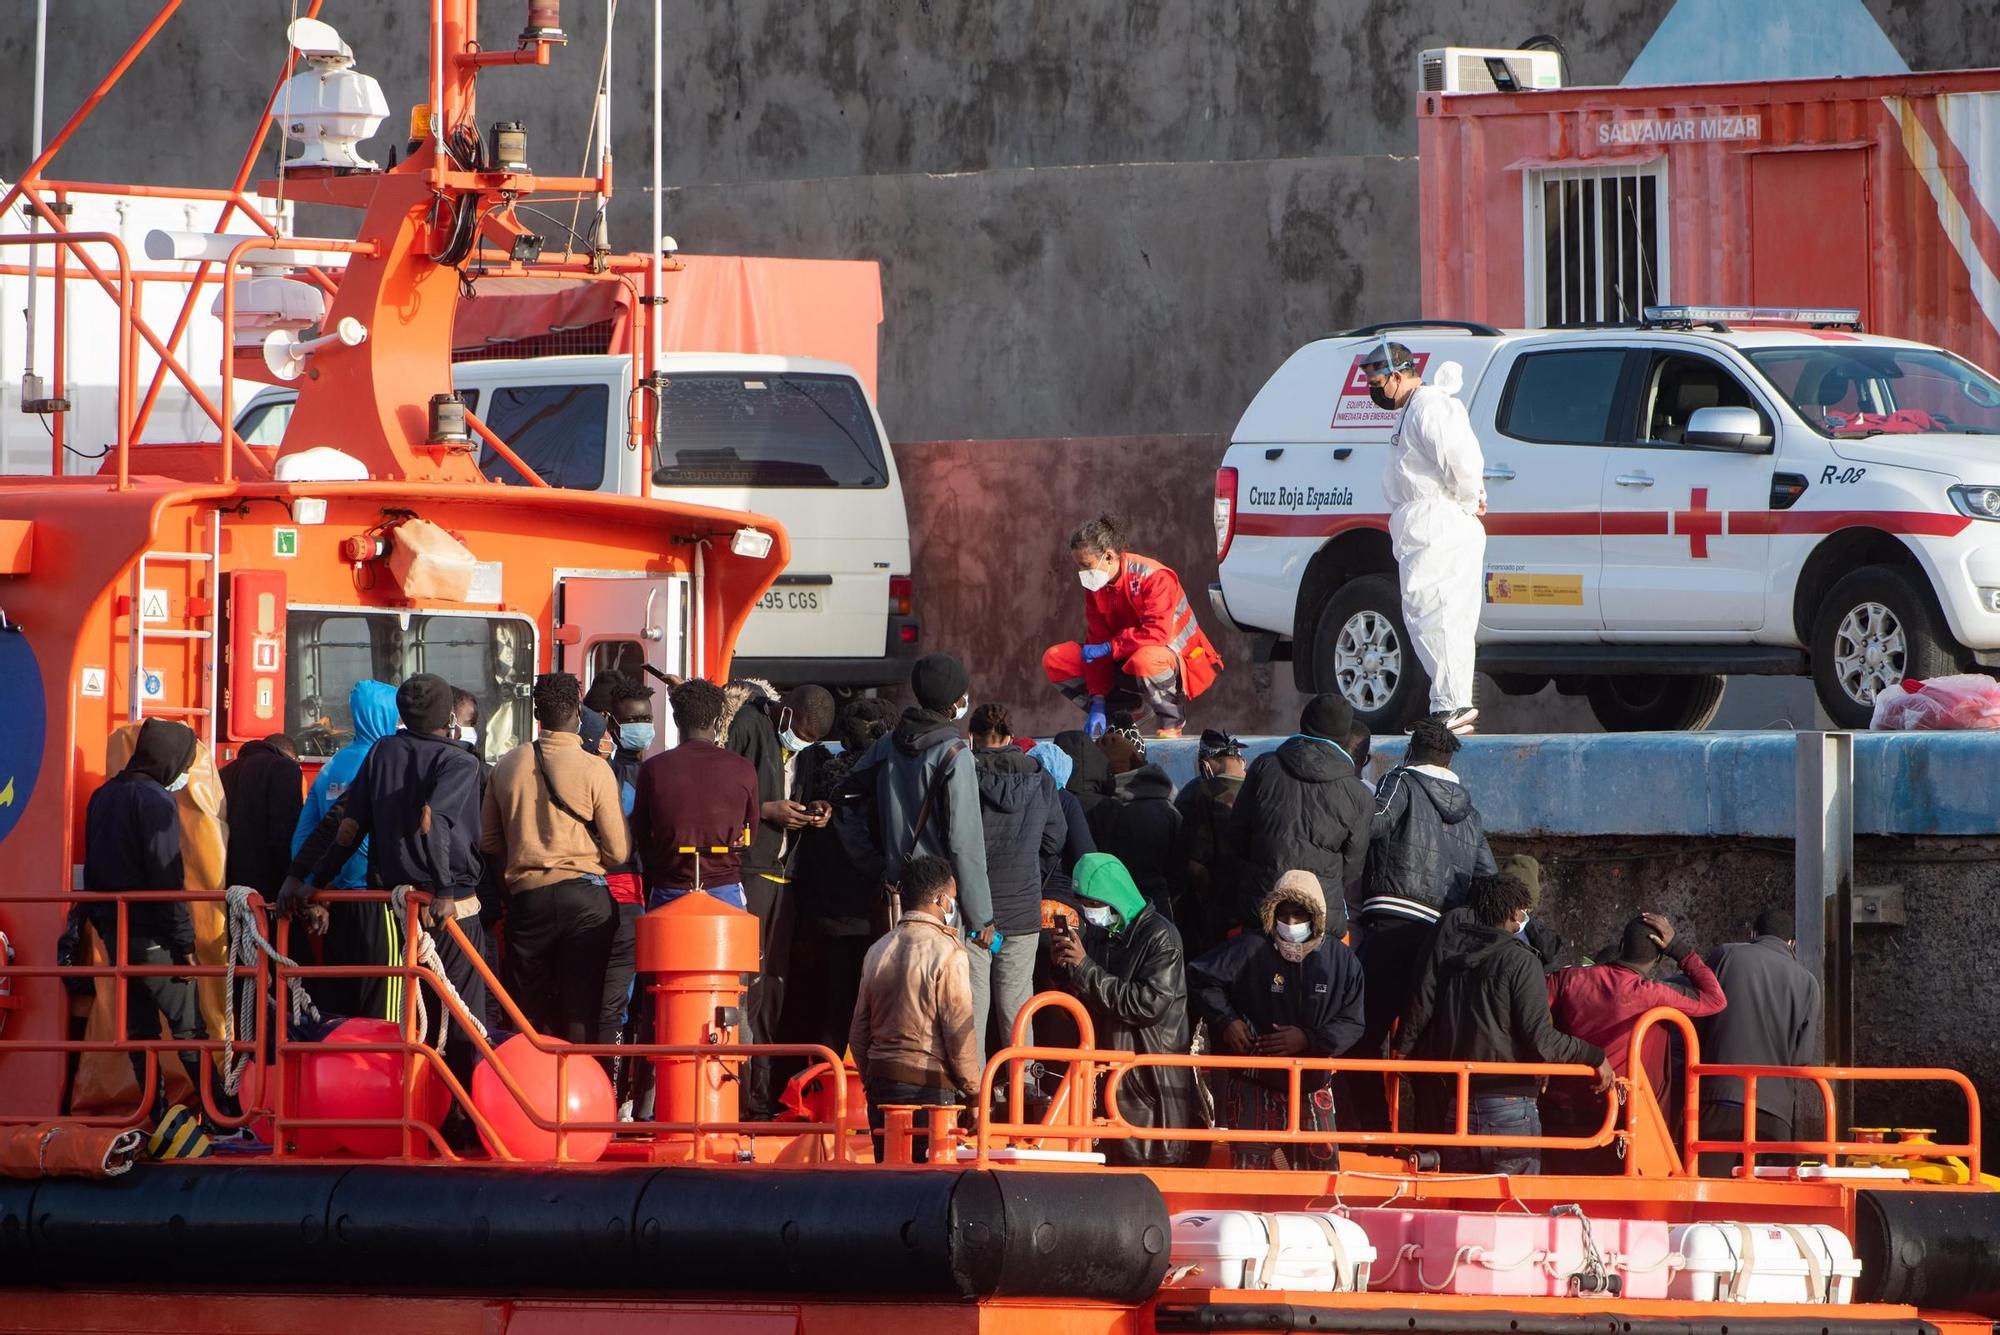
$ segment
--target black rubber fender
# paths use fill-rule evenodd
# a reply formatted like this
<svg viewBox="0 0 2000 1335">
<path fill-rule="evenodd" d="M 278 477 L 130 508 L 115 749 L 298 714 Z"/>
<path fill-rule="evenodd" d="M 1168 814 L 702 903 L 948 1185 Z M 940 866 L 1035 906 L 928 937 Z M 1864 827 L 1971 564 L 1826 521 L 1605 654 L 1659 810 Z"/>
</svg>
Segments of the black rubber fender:
<svg viewBox="0 0 2000 1335">
<path fill-rule="evenodd" d="M 2000 1191 L 1915 1190 L 1863 1190 L 1856 1194 L 1854 1242 L 1862 1265 L 1856 1294 L 1858 1301 L 1907 1304 L 1935 1310 L 1962 1311 L 2000 1320 Z"/>
</svg>

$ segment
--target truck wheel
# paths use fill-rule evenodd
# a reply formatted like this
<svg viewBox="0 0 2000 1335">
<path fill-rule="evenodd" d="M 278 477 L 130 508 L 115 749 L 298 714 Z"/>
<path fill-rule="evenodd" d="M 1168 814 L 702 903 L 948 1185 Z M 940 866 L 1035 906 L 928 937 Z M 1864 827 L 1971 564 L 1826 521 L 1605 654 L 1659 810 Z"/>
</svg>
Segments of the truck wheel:
<svg viewBox="0 0 2000 1335">
<path fill-rule="evenodd" d="M 1950 637 L 1931 591 L 1919 576 L 1896 566 L 1876 565 L 1856 570 L 1839 581 L 1822 604 L 1814 621 L 1810 646 L 1813 676 L 1820 702 L 1839 728 L 1862 729 L 1869 727 L 1878 693 L 1908 678 L 1924 679 L 1959 672 L 1963 653 Z"/>
<path fill-rule="evenodd" d="M 1706 727 L 1719 711 L 1726 679 L 1718 675 L 1639 675 L 1600 676 L 1591 680 L 1585 692 L 1591 709 L 1600 724 L 1609 732 L 1666 731 L 1692 731 Z"/>
<path fill-rule="evenodd" d="M 1375 733 L 1400 732 L 1428 701 L 1430 683 L 1418 660 L 1401 615 L 1399 586 L 1394 575 L 1375 574 L 1349 579 L 1322 603 L 1314 631 L 1312 665 L 1314 691 L 1339 693 L 1352 705 L 1357 719 Z"/>
</svg>

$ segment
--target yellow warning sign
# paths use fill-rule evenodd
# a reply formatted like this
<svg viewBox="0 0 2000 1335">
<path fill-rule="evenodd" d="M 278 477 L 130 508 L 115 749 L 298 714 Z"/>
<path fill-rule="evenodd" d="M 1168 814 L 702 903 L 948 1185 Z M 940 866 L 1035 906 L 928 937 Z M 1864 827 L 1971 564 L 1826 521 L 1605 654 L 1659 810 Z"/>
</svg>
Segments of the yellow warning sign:
<svg viewBox="0 0 2000 1335">
<path fill-rule="evenodd" d="M 1581 606 L 1583 602 L 1582 577 L 1578 575 L 1488 571 L 1485 576 L 1485 601 L 1489 604 L 1529 606 Z"/>
</svg>

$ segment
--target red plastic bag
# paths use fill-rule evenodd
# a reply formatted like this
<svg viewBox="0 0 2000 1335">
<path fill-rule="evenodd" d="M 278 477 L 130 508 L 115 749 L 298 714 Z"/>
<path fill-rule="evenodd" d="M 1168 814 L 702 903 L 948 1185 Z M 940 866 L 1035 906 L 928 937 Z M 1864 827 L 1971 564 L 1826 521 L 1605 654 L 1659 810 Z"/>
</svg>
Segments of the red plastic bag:
<svg viewBox="0 0 2000 1335">
<path fill-rule="evenodd" d="M 2000 682 L 1985 674 L 1973 673 L 1936 678 L 1926 681 L 1908 680 L 1879 694 L 1870 726 L 1872 730 L 1906 731 L 1927 730 L 2000 730 Z"/>
</svg>

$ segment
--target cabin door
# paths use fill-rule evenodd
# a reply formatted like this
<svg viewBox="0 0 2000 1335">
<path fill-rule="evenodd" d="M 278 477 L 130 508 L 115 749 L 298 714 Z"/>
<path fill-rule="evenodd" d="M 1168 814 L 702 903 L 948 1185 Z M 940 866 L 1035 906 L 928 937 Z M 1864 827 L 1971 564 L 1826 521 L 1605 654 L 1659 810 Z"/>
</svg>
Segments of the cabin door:
<svg viewBox="0 0 2000 1335">
<path fill-rule="evenodd" d="M 655 688 L 656 751 L 677 743 L 662 678 L 690 676 L 691 581 L 687 576 L 592 574 L 563 575 L 559 579 L 554 653 L 556 670 L 576 673 L 587 692 L 597 673 L 616 669 Z"/>
</svg>

